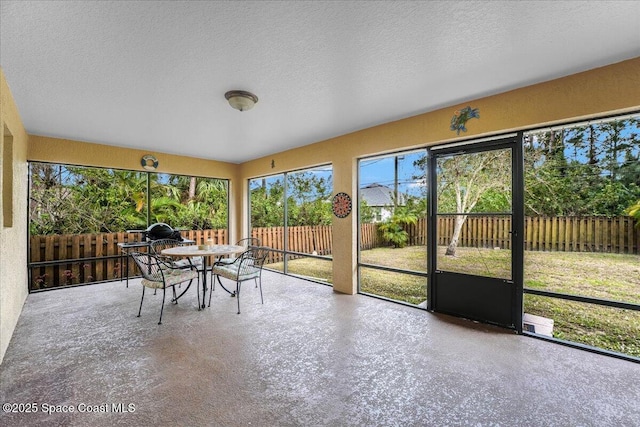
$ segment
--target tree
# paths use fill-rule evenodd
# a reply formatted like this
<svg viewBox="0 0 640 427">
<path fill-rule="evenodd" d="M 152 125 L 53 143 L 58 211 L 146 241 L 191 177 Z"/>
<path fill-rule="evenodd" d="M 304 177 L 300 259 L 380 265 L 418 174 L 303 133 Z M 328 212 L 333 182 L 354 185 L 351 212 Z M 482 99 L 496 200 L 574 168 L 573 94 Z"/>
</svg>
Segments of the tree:
<svg viewBox="0 0 640 427">
<path fill-rule="evenodd" d="M 319 176 L 311 172 L 305 171 L 287 174 L 287 210 L 288 214 L 287 225 L 291 226 L 314 225 L 330 225 L 332 221 L 332 215 L 330 199 L 332 188 L 331 177 Z"/>
<path fill-rule="evenodd" d="M 626 213 L 630 216 L 635 219 L 636 223 L 636 227 L 640 228 L 640 199 L 632 205 L 626 209 Z"/>
<path fill-rule="evenodd" d="M 398 206 L 394 208 L 394 214 L 386 221 L 379 225 L 378 229 L 382 234 L 382 238 L 386 241 L 392 243 L 395 248 L 401 248 L 405 247 L 409 239 L 409 234 L 403 227 L 407 225 L 415 225 L 417 222 L 418 216 L 412 211 L 410 206 Z"/>
<path fill-rule="evenodd" d="M 69 234 L 105 232 L 117 231 L 134 227 L 147 217 L 141 210 L 144 205 L 144 189 L 145 181 L 141 173 L 108 169 L 76 167 L 34 163 L 30 165 L 31 175 L 30 204 L 30 233 L 35 234 Z"/>
<path fill-rule="evenodd" d="M 446 255 L 455 256 L 460 234 L 469 212 L 503 212 L 511 210 L 511 163 L 510 150 L 497 150 L 451 156 L 439 158 L 437 164 L 437 202 L 439 214 L 447 213 L 455 215 L 454 231 L 446 251 Z M 416 209 L 420 209 L 421 215 L 426 214 L 426 194 L 427 186 L 423 185 L 425 196 L 415 204 Z M 414 162 L 414 166 L 421 170 L 426 170 L 427 157 L 424 156 Z M 426 183 L 426 175 L 414 176 L 413 179 Z"/>
<path fill-rule="evenodd" d="M 286 198 L 287 216 L 286 221 L 288 226 L 318 225 L 330 225 L 332 221 L 332 215 L 330 197 L 332 189 L 331 177 L 321 176 L 311 172 L 304 171 L 287 174 L 286 181 Z M 284 213 L 285 181 L 279 177 L 253 180 L 250 186 L 251 218 L 251 227 L 274 227 L 283 226 L 285 222 Z"/>
<path fill-rule="evenodd" d="M 372 207 L 368 205 L 366 201 L 363 199 L 361 199 L 359 205 L 360 205 L 359 209 L 360 215 L 360 222 L 363 224 L 368 223 L 372 223 L 375 217 Z"/>
<path fill-rule="evenodd" d="M 566 155 L 565 132 L 561 130 L 527 135 L 524 142 L 525 172 L 525 215 L 566 215 L 579 209 L 576 205 L 583 202 L 575 198 L 575 190 L 572 186 L 575 169 L 571 169 Z M 594 153 L 590 149 L 589 156 Z"/>
<path fill-rule="evenodd" d="M 45 164 L 41 163 L 34 163 L 30 164 L 31 186 L 29 194 L 30 198 L 29 202 L 30 230 L 30 234 L 54 234 L 59 230 L 64 228 L 64 223 L 65 217 L 61 214 L 65 211 L 66 199 L 69 193 L 61 186 L 62 176 L 62 167 L 58 165 Z"/>
<path fill-rule="evenodd" d="M 618 216 L 624 214 L 624 209 L 640 196 L 640 141 L 638 137 L 638 119 L 628 119 L 564 129 L 560 131 L 549 131 L 527 135 L 525 142 L 525 211 L 526 215 L 568 216 Z"/>
<path fill-rule="evenodd" d="M 110 169 L 31 163 L 30 214 L 30 233 L 35 234 L 70 234 L 108 232 L 146 228 L 149 222 L 165 222 L 177 227 L 184 227 L 192 229 L 225 228 L 227 223 L 227 185 L 225 180 Z M 151 194 L 150 218 L 147 218 L 147 193 Z"/>
<path fill-rule="evenodd" d="M 175 199 L 180 202 L 176 207 L 173 220 L 176 226 L 191 229 L 207 229 L 226 228 L 228 212 L 227 187 L 226 181 L 217 179 L 182 176 L 174 176 L 169 189 Z"/>
<path fill-rule="evenodd" d="M 437 173 L 438 177 L 438 212 L 455 214 L 455 220 L 453 233 L 445 254 L 451 256 L 455 256 L 462 227 L 470 212 L 478 212 L 477 207 L 482 206 L 484 211 L 495 212 L 499 210 L 504 210 L 504 202 L 508 199 L 508 206 L 510 211 L 510 197 L 504 197 L 505 193 L 511 194 L 511 165 L 510 150 L 497 150 L 451 156 L 438 159 Z M 498 205 L 491 203 L 491 198 L 497 199 Z M 502 193 L 501 197 L 495 196 Z"/>
<path fill-rule="evenodd" d="M 251 219 L 251 226 L 255 228 L 264 227 L 284 226 L 284 182 L 280 179 L 271 180 L 263 179 L 252 181 L 253 186 L 250 191 L 250 199 L 251 207 L 250 211 Z"/>
</svg>

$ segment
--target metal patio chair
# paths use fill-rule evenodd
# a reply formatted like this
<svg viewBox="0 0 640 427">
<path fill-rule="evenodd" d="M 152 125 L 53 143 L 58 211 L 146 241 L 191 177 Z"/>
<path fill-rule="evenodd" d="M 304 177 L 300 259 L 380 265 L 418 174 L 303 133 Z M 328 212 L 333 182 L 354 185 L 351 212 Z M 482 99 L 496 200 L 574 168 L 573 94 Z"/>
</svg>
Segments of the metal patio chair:
<svg viewBox="0 0 640 427">
<path fill-rule="evenodd" d="M 199 274 L 197 269 L 193 269 L 175 268 L 163 261 L 163 259 L 153 254 L 148 253 L 132 252 L 130 255 L 138 267 L 143 278 L 141 282 L 143 289 L 139 310 L 138 317 L 140 317 L 146 288 L 162 289 L 163 293 L 160 317 L 158 324 L 162 324 L 162 318 L 166 295 L 166 289 L 170 287 L 173 291 L 173 297 L 172 301 L 177 304 L 178 300 L 190 287 L 193 279 L 199 280 Z M 176 296 L 175 286 L 180 284 L 189 280 L 189 284 L 180 295 Z M 199 291 L 197 288 L 198 298 L 198 307 L 200 307 Z"/>
<path fill-rule="evenodd" d="M 161 253 L 162 250 L 178 246 L 182 246 L 183 242 L 173 239 L 159 239 L 151 242 L 150 246 L 154 254 L 162 259 L 165 263 L 170 265 L 175 268 L 188 268 L 195 267 L 201 270 L 203 263 L 202 257 L 196 257 L 184 259 L 174 259 L 171 257 L 163 256 Z"/>
<path fill-rule="evenodd" d="M 255 237 L 249 238 L 244 238 L 237 241 L 236 244 L 237 246 L 241 246 L 245 248 L 245 250 L 251 247 L 256 247 L 261 245 L 260 239 Z M 225 264 L 231 264 L 236 261 L 237 257 L 229 257 L 225 258 L 221 258 L 215 261 L 216 263 Z M 211 273 L 211 285 L 213 290 L 215 286 L 214 274 L 212 268 Z"/>
<path fill-rule="evenodd" d="M 166 263 L 171 265 L 172 267 L 185 269 L 194 268 L 203 274 L 207 273 L 202 271 L 204 262 L 203 257 L 191 257 L 183 259 L 176 259 L 172 257 L 162 255 L 161 251 L 165 249 L 183 245 L 184 244 L 180 241 L 170 238 L 154 240 L 150 245 L 152 251 Z"/>
<path fill-rule="evenodd" d="M 269 248 L 260 246 L 258 247 L 251 247 L 244 252 L 231 263 L 215 262 L 212 267 L 212 275 L 217 276 L 218 281 L 222 277 L 236 282 L 236 290 L 235 295 L 237 299 L 238 311 L 240 315 L 240 292 L 242 282 L 249 280 L 256 280 L 256 286 L 260 287 L 261 302 L 264 303 L 261 281 L 261 276 L 264 263 L 268 254 Z M 213 287 L 210 292 L 209 305 L 210 306 Z"/>
</svg>

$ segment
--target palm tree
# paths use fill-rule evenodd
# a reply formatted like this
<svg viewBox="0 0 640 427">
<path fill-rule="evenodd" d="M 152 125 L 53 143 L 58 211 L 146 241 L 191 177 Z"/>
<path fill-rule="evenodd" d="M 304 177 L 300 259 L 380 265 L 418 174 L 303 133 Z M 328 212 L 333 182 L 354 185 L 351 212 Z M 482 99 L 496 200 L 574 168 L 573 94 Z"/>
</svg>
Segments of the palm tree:
<svg viewBox="0 0 640 427">
<path fill-rule="evenodd" d="M 395 248 L 401 248 L 405 247 L 409 239 L 409 234 L 403 227 L 407 225 L 415 225 L 418 219 L 417 216 L 406 207 L 403 206 L 395 208 L 394 213 L 390 219 L 379 225 L 378 229 L 382 232 L 382 238 L 386 241 L 392 243 Z"/>
</svg>

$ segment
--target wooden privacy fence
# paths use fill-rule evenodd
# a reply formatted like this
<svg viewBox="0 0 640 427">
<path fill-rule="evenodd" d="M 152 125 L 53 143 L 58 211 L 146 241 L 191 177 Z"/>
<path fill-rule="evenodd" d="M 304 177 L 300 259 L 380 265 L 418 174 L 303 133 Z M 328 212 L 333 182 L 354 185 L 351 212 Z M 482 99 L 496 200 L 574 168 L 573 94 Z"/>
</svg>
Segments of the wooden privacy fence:
<svg viewBox="0 0 640 427">
<path fill-rule="evenodd" d="M 464 247 L 494 248 L 498 247 L 502 249 L 511 249 L 511 222 L 510 217 L 504 216 L 490 217 L 484 216 L 480 217 L 476 216 L 469 216 L 464 223 L 459 237 L 458 246 Z M 448 245 L 453 235 L 455 220 L 455 216 L 443 216 L 438 218 L 438 246 L 444 246 Z M 426 220 L 421 218 L 416 228 L 426 235 Z"/>
<path fill-rule="evenodd" d="M 548 251 L 599 252 L 631 254 L 640 254 L 640 228 L 634 226 L 634 220 L 629 217 L 606 218 L 602 217 L 526 217 L 525 222 L 525 250 Z M 471 247 L 511 249 L 511 219 L 507 216 L 469 216 L 463 225 L 459 239 L 459 247 Z M 332 251 L 332 239 L 331 226 L 303 226 L 288 228 L 288 250 L 293 252 L 314 253 L 321 255 L 329 255 Z M 279 227 L 253 228 L 251 236 L 260 238 L 263 245 L 284 252 L 284 227 Z M 361 224 L 360 233 L 360 249 L 365 250 L 385 246 L 378 232 L 378 223 Z M 404 226 L 408 233 L 410 246 L 427 245 L 427 222 L 425 218 L 420 218 L 415 225 Z M 453 234 L 455 216 L 438 217 L 438 230 L 437 245 L 442 246 L 448 245 Z M 271 262 L 282 262 L 282 254 L 271 254 Z"/>
<path fill-rule="evenodd" d="M 369 223 L 367 224 L 361 224 L 360 231 L 361 231 L 360 238 L 360 250 L 367 250 L 383 246 L 383 243 L 378 232 L 378 224 L 374 223 Z M 411 236 L 411 231 L 408 230 Z M 415 245 L 412 242 L 411 245 Z"/>
<path fill-rule="evenodd" d="M 30 260 L 31 276 L 30 289 L 39 289 L 74 284 L 119 279 L 126 266 L 121 264 L 121 253 L 118 243 L 139 241 L 140 234 L 123 232 L 71 235 L 31 236 L 30 241 Z M 597 252 L 628 254 L 640 254 L 640 230 L 630 217 L 605 218 L 601 217 L 526 217 L 524 250 L 540 251 Z M 473 247 L 511 249 L 510 216 L 469 216 L 463 225 L 459 240 L 459 247 Z M 320 255 L 332 255 L 332 226 L 299 226 L 287 228 L 288 251 Z M 264 246 L 272 248 L 267 263 L 282 262 L 284 255 L 284 227 L 279 227 L 252 228 L 252 237 L 258 237 Z M 194 240 L 198 245 L 211 238 L 217 244 L 228 243 L 227 229 L 213 230 L 195 230 L 182 232 L 183 237 Z M 385 246 L 379 235 L 377 224 L 362 224 L 360 232 L 360 249 L 365 250 Z M 423 218 L 415 224 L 405 228 L 409 235 L 409 246 L 426 245 L 427 231 L 427 221 Z M 448 245 L 453 233 L 455 216 L 444 216 L 439 218 L 437 244 L 441 246 Z M 129 272 L 134 275 L 135 265 L 127 258 Z M 293 260 L 298 255 L 289 255 Z"/>
<path fill-rule="evenodd" d="M 597 252 L 627 254 L 640 254 L 640 228 L 635 226 L 632 217 L 525 217 L 524 249 L 534 251 Z M 458 247 L 473 247 L 511 249 L 511 218 L 506 216 L 469 216 L 464 223 L 460 234 Z M 453 234 L 455 216 L 438 217 L 438 228 L 437 245 L 442 246 L 448 245 Z M 427 220 L 422 218 L 414 225 L 404 227 L 409 234 L 409 245 L 426 245 L 427 227 Z"/>
<path fill-rule="evenodd" d="M 317 255 L 332 255 L 332 226 L 296 226 L 294 227 L 288 227 L 288 251 L 305 253 Z M 266 263 L 282 262 L 284 258 L 284 227 L 266 227 L 262 228 L 253 228 L 251 237 L 259 238 L 262 244 L 276 250 L 270 253 Z M 381 240 L 377 231 L 377 223 L 361 224 L 361 249 L 364 250 L 376 248 L 381 246 Z M 291 255 L 289 259 L 295 259 L 297 255 Z"/>
<path fill-rule="evenodd" d="M 640 227 L 635 227 L 634 220 L 630 217 L 616 217 L 612 218 L 596 217 L 527 217 L 525 223 L 525 250 L 580 252 L 598 252 L 628 254 L 640 254 Z"/>
<path fill-rule="evenodd" d="M 332 252 L 332 226 L 294 226 L 287 228 L 288 251 L 299 252 L 317 255 L 330 255 Z M 284 251 L 284 227 L 265 227 L 263 228 L 253 228 L 251 237 L 259 238 L 263 246 L 267 246 L 276 250 L 269 253 L 267 263 L 281 262 L 284 258 L 284 254 L 276 251 Z M 289 259 L 296 259 L 297 255 L 291 255 Z"/>
<path fill-rule="evenodd" d="M 121 261 L 127 262 L 130 275 L 136 275 L 136 266 L 128 257 L 123 259 L 118 243 L 127 243 L 140 241 L 141 233 L 110 233 L 34 236 L 30 237 L 30 290 L 34 290 L 83 283 L 96 282 L 119 279 L 126 270 L 127 265 L 121 265 Z M 204 244 L 205 240 L 212 239 L 216 245 L 227 243 L 227 229 L 217 230 L 193 230 L 181 232 L 182 237 L 194 240 L 197 244 Z M 143 252 L 146 248 L 140 248 Z"/>
</svg>

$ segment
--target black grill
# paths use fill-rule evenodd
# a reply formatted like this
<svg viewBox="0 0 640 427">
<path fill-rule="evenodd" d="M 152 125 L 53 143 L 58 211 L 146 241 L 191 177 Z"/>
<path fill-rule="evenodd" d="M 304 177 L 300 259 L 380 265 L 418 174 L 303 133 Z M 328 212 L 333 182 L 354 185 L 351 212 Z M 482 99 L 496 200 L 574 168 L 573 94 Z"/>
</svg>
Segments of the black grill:
<svg viewBox="0 0 640 427">
<path fill-rule="evenodd" d="M 172 228 L 172 227 L 165 223 L 156 223 L 149 226 L 143 233 L 143 239 L 152 241 L 161 239 L 170 238 L 176 238 L 180 233 Z"/>
<path fill-rule="evenodd" d="M 173 228 L 165 223 L 157 223 L 150 225 L 146 230 L 127 230 L 128 233 L 141 233 L 141 241 L 145 242 L 149 242 L 162 239 L 172 239 L 182 241 L 183 239 L 181 235 L 179 230 Z"/>
</svg>

